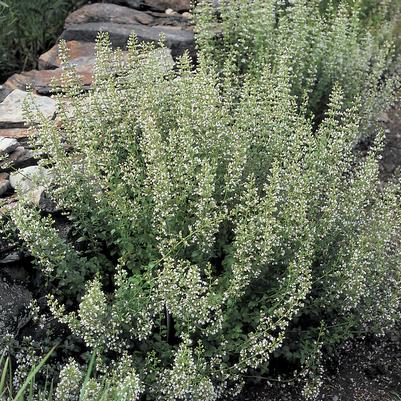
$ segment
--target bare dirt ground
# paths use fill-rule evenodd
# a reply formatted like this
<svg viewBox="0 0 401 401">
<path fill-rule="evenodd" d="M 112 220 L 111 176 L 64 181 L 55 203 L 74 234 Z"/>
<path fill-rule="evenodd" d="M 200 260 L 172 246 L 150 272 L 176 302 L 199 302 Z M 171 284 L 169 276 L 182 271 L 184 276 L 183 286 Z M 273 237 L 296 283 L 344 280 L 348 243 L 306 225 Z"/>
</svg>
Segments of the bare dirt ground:
<svg viewBox="0 0 401 401">
<path fill-rule="evenodd" d="M 386 337 L 373 339 L 362 339 L 348 342 L 340 351 L 338 356 L 325 363 L 325 378 L 317 401 L 401 401 L 401 335 L 400 326 Z M 271 386 L 264 383 L 256 385 L 251 383 L 235 401 L 304 401 L 302 394 L 302 386 L 299 382 L 292 385 L 284 385 L 273 381 Z"/>
</svg>

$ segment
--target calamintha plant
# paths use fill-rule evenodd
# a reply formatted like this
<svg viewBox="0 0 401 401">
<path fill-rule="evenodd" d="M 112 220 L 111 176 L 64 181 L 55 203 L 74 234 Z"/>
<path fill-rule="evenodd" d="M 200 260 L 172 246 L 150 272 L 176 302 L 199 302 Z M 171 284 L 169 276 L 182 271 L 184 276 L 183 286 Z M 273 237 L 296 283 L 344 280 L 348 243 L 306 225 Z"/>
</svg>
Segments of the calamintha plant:
<svg viewBox="0 0 401 401">
<path fill-rule="evenodd" d="M 293 48 L 282 47 L 274 56 L 274 63 L 260 62 L 258 74 L 244 74 L 239 78 L 229 61 L 225 67 L 211 57 L 208 49 L 201 53 L 195 69 L 187 55 L 179 59 L 176 70 L 166 69 L 146 45 L 138 45 L 134 36 L 129 40 L 127 57 L 111 50 L 107 35 L 101 33 L 97 45 L 97 59 L 92 90 L 84 92 L 63 48 L 62 56 L 64 73 L 55 98 L 59 104 L 57 122 L 44 119 L 34 125 L 36 148 L 48 157 L 40 163 L 50 170 L 46 180 L 47 191 L 70 220 L 81 237 L 81 250 L 60 238 L 50 216 L 45 217 L 23 198 L 11 216 L 39 268 L 55 286 L 47 299 L 53 315 L 97 353 L 98 376 L 85 379 L 82 368 L 73 359 L 62 369 L 56 399 L 101 399 L 108 388 L 112 399 L 185 400 L 207 401 L 231 396 L 240 390 L 249 371 L 267 371 L 272 357 L 290 344 L 293 350 L 287 357 L 305 365 L 304 375 L 310 377 L 304 395 L 314 397 L 321 372 L 318 362 L 321 352 L 347 339 L 352 332 L 384 333 L 400 316 L 400 210 L 397 184 L 379 184 L 378 161 L 383 139 L 379 134 L 369 152 L 362 156 L 354 149 L 365 128 L 364 111 L 358 96 L 347 97 L 347 76 L 335 80 L 320 123 L 312 120 L 308 85 L 301 103 L 293 82 L 303 85 L 292 64 Z M 377 53 L 377 64 L 363 58 L 361 70 L 387 65 L 387 51 Z M 385 86 L 374 87 L 381 97 Z"/>
</svg>

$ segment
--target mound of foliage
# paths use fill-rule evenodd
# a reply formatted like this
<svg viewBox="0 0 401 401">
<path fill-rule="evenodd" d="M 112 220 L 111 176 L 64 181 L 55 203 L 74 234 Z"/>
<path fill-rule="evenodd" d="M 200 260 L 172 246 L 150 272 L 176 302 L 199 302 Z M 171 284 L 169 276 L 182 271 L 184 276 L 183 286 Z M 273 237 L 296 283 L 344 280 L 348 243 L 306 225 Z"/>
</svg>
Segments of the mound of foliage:
<svg viewBox="0 0 401 401">
<path fill-rule="evenodd" d="M 47 157 L 40 163 L 51 171 L 43 185 L 74 226 L 80 246 L 64 241 L 54 226 L 52 215 L 45 216 L 22 197 L 11 215 L 20 235 L 50 286 L 49 314 L 65 325 L 97 356 L 97 373 L 89 377 L 77 360 L 70 359 L 61 371 L 56 393 L 56 400 L 215 400 L 238 393 L 248 375 L 269 375 L 270 364 L 279 357 L 302 368 L 305 398 L 316 397 L 322 373 L 321 356 L 354 334 L 384 334 L 400 316 L 400 200 L 398 183 L 380 184 L 378 164 L 384 136 L 374 128 L 377 114 L 390 103 L 396 82 L 386 76 L 394 58 L 384 34 L 372 35 L 361 23 L 357 13 L 344 5 L 321 12 L 318 1 L 298 1 L 289 6 L 275 1 L 254 1 L 251 8 L 246 1 L 238 0 L 217 11 L 201 4 L 198 64 L 194 67 L 186 54 L 178 61 L 176 70 L 167 70 L 133 35 L 128 44 L 128 59 L 111 49 L 107 34 L 99 35 L 93 88 L 85 93 L 63 48 L 64 74 L 55 96 L 59 109 L 57 122 L 45 120 L 34 124 L 36 149 Z M 359 154 L 356 145 L 366 133 L 375 132 L 375 140 L 368 153 Z M 39 118 L 31 111 L 32 122 Z"/>
</svg>

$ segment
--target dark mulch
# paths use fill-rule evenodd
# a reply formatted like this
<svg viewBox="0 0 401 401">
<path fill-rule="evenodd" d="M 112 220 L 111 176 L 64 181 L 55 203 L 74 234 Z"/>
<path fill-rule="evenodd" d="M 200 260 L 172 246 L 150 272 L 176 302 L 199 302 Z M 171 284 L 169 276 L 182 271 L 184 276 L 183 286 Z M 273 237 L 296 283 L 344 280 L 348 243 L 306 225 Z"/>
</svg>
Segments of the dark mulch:
<svg viewBox="0 0 401 401">
<path fill-rule="evenodd" d="M 326 361 L 324 381 L 317 401 L 401 401 L 401 325 L 385 337 L 360 339 L 351 341 L 338 350 L 338 355 L 330 361 Z M 240 396 L 232 401 L 304 401 L 302 394 L 302 385 L 299 383 L 282 385 L 277 382 L 270 383 L 249 384 Z"/>
</svg>

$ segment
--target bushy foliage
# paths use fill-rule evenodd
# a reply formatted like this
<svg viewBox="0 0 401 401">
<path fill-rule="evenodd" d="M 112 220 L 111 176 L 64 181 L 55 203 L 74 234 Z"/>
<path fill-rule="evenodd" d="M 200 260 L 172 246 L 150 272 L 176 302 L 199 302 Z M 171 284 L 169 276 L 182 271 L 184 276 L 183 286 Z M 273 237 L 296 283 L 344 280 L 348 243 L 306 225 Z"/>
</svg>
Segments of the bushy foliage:
<svg viewBox="0 0 401 401">
<path fill-rule="evenodd" d="M 301 0 L 293 1 L 269 0 L 254 0 L 251 7 L 248 0 L 220 1 L 217 9 L 212 1 L 201 1 L 196 9 L 198 42 L 209 58 L 226 71 L 232 79 L 242 81 L 241 77 L 249 75 L 260 77 L 265 65 L 269 65 L 274 72 L 280 69 L 279 63 L 286 61 L 290 72 L 291 91 L 297 98 L 298 105 L 308 99 L 308 109 L 314 114 L 316 119 L 320 121 L 326 109 L 329 97 L 334 85 L 338 84 L 342 87 L 346 104 L 350 105 L 358 96 L 364 99 L 363 105 L 365 117 L 373 120 L 382 106 L 393 86 L 392 80 L 382 81 L 394 61 L 394 29 L 399 20 L 400 1 L 394 0 L 381 2 L 359 1 L 339 1 Z"/>
<path fill-rule="evenodd" d="M 66 17 L 73 8 L 84 3 L 84 0 L 4 0 L 0 2 L 0 82 L 6 80 L 12 73 L 36 67 L 38 56 L 49 48 L 54 43 L 61 31 Z"/>
<path fill-rule="evenodd" d="M 357 155 L 354 145 L 365 132 L 367 112 L 372 116 L 388 102 L 393 83 L 382 78 L 391 60 L 391 44 L 362 30 L 356 15 L 343 6 L 322 16 L 315 2 L 299 3 L 286 7 L 263 2 L 258 10 L 260 35 L 246 36 L 247 9 L 234 6 L 219 15 L 226 27 L 223 40 L 209 35 L 212 14 L 202 14 L 204 30 L 198 41 L 203 47 L 195 72 L 186 56 L 180 60 L 177 71 L 169 71 L 131 38 L 128 61 L 123 61 L 120 51 L 113 53 L 105 36 L 99 40 L 93 90 L 84 93 L 64 53 L 64 74 L 57 97 L 59 109 L 57 122 L 43 121 L 37 128 L 37 150 L 49 158 L 41 162 L 51 170 L 48 192 L 73 223 L 80 238 L 81 250 L 60 238 L 50 216 L 46 217 L 24 200 L 11 214 L 21 237 L 54 288 L 49 298 L 50 311 L 90 348 L 99 352 L 99 379 L 91 378 L 83 388 L 84 375 L 77 363 L 71 360 L 61 372 L 56 399 L 101 399 L 106 384 L 117 399 L 177 399 L 212 400 L 238 391 L 248 370 L 266 370 L 273 355 L 280 354 L 305 366 L 303 375 L 309 379 L 304 395 L 313 396 L 319 383 L 321 349 L 328 350 L 355 332 L 384 333 L 399 316 L 400 283 L 399 262 L 399 199 L 396 185 L 380 186 L 377 162 L 382 137 L 366 156 Z M 261 30 L 269 6 L 281 11 L 273 14 L 270 30 Z M 316 120 L 310 114 L 317 110 L 326 112 Z"/>
<path fill-rule="evenodd" d="M 363 157 L 354 150 L 364 124 L 358 85 L 350 107 L 349 86 L 366 76 L 373 91 L 387 61 L 387 45 L 367 74 L 365 70 L 372 60 L 369 54 L 362 58 L 360 76 L 339 59 L 343 52 L 366 54 L 350 38 L 327 62 L 327 79 L 334 82 L 323 121 L 315 126 L 309 112 L 299 105 L 301 91 L 306 105 L 317 93 L 311 89 L 318 63 L 311 63 L 309 42 L 297 37 L 300 31 L 292 31 L 292 46 L 271 47 L 270 62 L 257 53 L 260 36 L 252 43 L 238 42 L 256 58 L 245 68 L 258 72 L 243 76 L 239 85 L 230 58 L 226 66 L 212 62 L 208 51 L 199 54 L 199 65 L 194 69 L 187 55 L 179 60 L 176 71 L 168 71 L 149 51 L 151 47 L 137 44 L 134 35 L 129 41 L 128 59 L 110 49 L 107 35 L 101 35 L 97 47 L 97 61 L 92 91 L 84 92 L 63 50 L 64 74 L 56 97 L 59 113 L 56 121 L 43 120 L 35 126 L 37 150 L 48 157 L 41 163 L 51 171 L 46 190 L 73 223 L 85 250 L 81 251 L 60 239 L 51 221 L 23 199 L 11 214 L 22 238 L 44 273 L 58 287 L 48 298 L 53 315 L 100 355 L 98 381 L 91 379 L 92 400 L 101 391 L 103 382 L 111 381 L 124 399 L 190 400 L 212 400 L 238 392 L 249 370 L 266 370 L 272 357 L 291 346 L 290 356 L 313 372 L 313 356 L 347 338 L 351 332 L 384 333 L 400 315 L 400 211 L 397 185 L 380 186 L 377 161 L 383 138 L 378 135 L 374 147 Z M 71 361 L 62 372 L 56 399 L 78 399 L 81 377 L 77 363 Z M 308 4 L 293 7 L 314 23 L 311 29 L 323 23 Z M 123 363 L 123 383 L 111 378 Z M 348 32 L 348 21 L 332 25 Z M 346 15 L 340 10 L 334 21 L 344 21 Z M 314 71 L 308 76 L 305 53 Z M 307 395 L 314 395 L 315 385 L 305 390 Z M 66 300 L 73 295 L 77 301 L 66 306 Z M 229 54 L 237 60 L 238 52 L 230 48 Z M 289 31 L 292 18 L 284 17 Z M 338 64 L 340 73 L 329 72 Z"/>
</svg>

